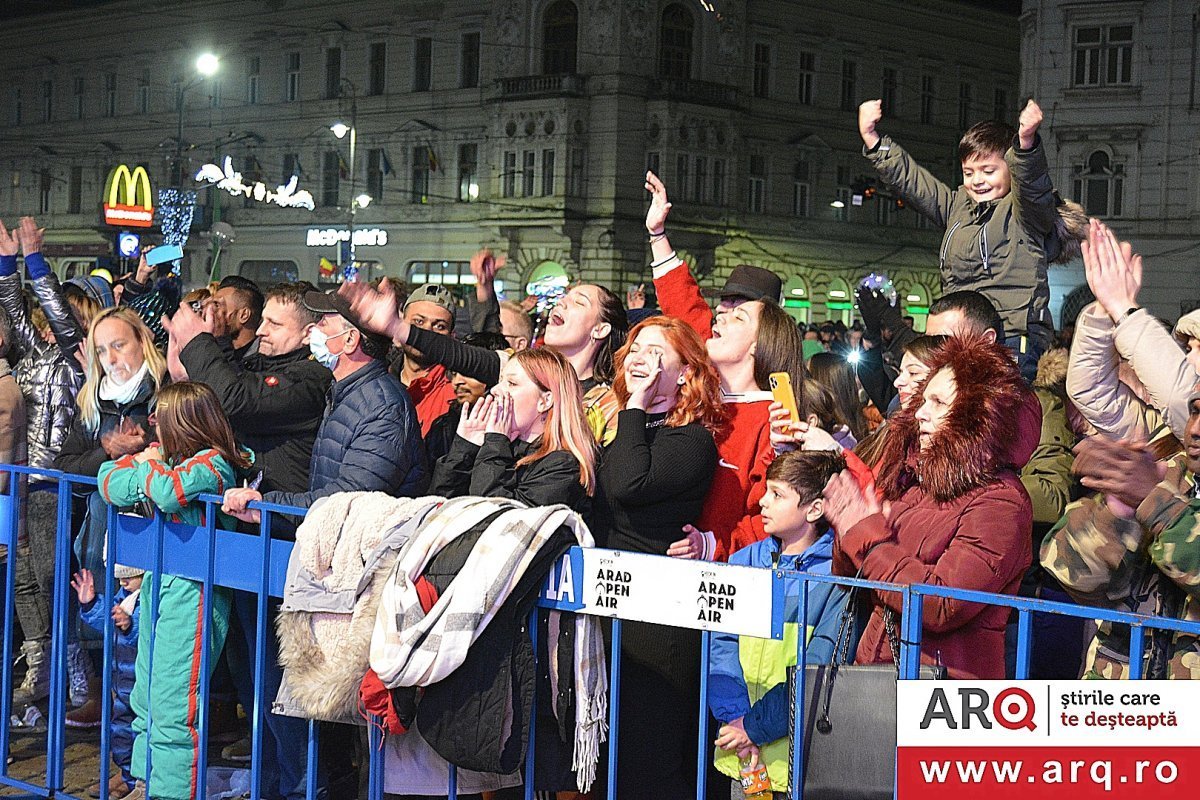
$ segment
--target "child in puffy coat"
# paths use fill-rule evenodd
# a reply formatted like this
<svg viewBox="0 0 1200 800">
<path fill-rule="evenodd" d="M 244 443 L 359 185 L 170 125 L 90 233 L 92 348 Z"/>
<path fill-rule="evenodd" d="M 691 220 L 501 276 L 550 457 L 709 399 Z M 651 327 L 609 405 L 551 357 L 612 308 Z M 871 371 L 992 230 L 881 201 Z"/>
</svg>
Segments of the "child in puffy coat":
<svg viewBox="0 0 1200 800">
<path fill-rule="evenodd" d="M 136 676 L 130 700 L 135 717 L 131 773 L 140 781 L 130 797 L 152 797 L 158 800 L 193 800 L 198 772 L 197 727 L 201 653 L 201 626 L 204 615 L 209 617 L 209 669 L 215 666 L 227 633 L 231 598 L 226 590 L 214 586 L 211 609 L 204 609 L 203 584 L 180 576 L 145 573 L 143 589 L 147 610 L 139 630 Z M 159 390 L 153 423 L 159 440 L 139 453 L 103 463 L 97 476 L 102 497 L 109 504 L 126 509 L 149 501 L 172 522 L 203 527 L 206 504 L 195 502 L 201 494 L 221 495 L 251 469 L 254 454 L 236 445 L 232 430 L 213 390 L 200 382 L 179 382 Z M 233 528 L 233 520 L 218 511 L 220 527 Z M 148 787 L 142 786 L 150 772 Z"/>
<path fill-rule="evenodd" d="M 787 597 L 784 638 L 780 641 L 713 632 L 710 642 L 709 709 L 721 725 L 716 743 L 715 767 L 734 781 L 737 798 L 742 759 L 755 758 L 766 766 L 775 798 L 785 798 L 789 782 L 787 669 L 795 665 L 800 625 L 796 619 L 803 604 L 798 592 Z M 831 571 L 833 532 L 824 520 L 822 491 L 829 479 L 847 467 L 843 455 L 828 451 L 794 451 L 780 454 L 767 470 L 767 489 L 760 503 L 762 524 L 769 537 L 738 550 L 728 559 L 730 564 L 828 575 Z M 808 588 L 807 617 L 802 624 L 808 643 L 806 659 L 809 664 L 829 663 L 836 641 L 838 624 L 847 603 L 848 591 L 832 583 L 811 583 Z"/>
<path fill-rule="evenodd" d="M 132 725 L 134 717 L 130 702 L 134 682 L 139 620 L 140 615 L 138 601 L 143 580 L 144 570 L 117 564 L 114 568 L 114 576 L 120 587 L 113 597 L 114 605 L 108 610 L 97 600 L 94 577 L 89 570 L 83 569 L 74 575 L 71 584 L 77 593 L 82 621 L 103 635 L 107 615 L 112 617 L 116 631 L 112 682 L 113 700 L 111 722 L 110 755 L 119 769 L 123 788 L 116 786 L 115 781 L 110 782 L 110 797 L 118 800 L 133 790 L 134 780 L 130 770 L 133 741 Z"/>
</svg>

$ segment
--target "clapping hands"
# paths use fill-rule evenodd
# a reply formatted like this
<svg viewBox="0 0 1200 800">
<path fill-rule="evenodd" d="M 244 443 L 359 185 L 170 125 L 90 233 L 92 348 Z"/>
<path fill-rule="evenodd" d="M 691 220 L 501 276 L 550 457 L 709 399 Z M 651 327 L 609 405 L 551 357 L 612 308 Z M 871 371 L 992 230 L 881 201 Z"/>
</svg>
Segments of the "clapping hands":
<svg viewBox="0 0 1200 800">
<path fill-rule="evenodd" d="M 1119 242 L 1109 227 L 1093 218 L 1089 225 L 1087 238 L 1081 243 L 1082 254 L 1087 282 L 1098 302 L 1114 322 L 1118 322 L 1129 309 L 1137 307 L 1137 296 L 1140 290 L 1142 278 L 1142 257 L 1133 253 L 1131 245 L 1127 242 Z"/>
</svg>

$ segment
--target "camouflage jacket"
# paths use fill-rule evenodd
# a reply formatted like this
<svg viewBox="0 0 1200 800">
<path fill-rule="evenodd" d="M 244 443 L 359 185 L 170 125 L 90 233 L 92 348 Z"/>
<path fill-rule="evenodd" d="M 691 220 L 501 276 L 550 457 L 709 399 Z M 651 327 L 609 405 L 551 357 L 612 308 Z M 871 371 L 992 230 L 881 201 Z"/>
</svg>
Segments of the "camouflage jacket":
<svg viewBox="0 0 1200 800">
<path fill-rule="evenodd" d="M 1047 534 L 1040 551 L 1040 562 L 1079 603 L 1148 615 L 1167 615 L 1200 623 L 1200 499 L 1193 497 L 1196 476 L 1187 473 L 1183 455 L 1168 460 L 1166 476 L 1137 508 L 1133 519 L 1121 519 L 1111 512 L 1102 497 L 1087 498 L 1071 505 L 1056 526 Z M 1123 679 L 1129 678 L 1129 627 L 1103 622 L 1088 651 L 1086 678 Z M 1156 649 L 1168 657 L 1167 678 L 1200 679 L 1200 639 L 1190 634 L 1166 632 L 1161 647 L 1155 647 L 1155 634 L 1148 634 L 1143 667 L 1148 677 Z"/>
</svg>

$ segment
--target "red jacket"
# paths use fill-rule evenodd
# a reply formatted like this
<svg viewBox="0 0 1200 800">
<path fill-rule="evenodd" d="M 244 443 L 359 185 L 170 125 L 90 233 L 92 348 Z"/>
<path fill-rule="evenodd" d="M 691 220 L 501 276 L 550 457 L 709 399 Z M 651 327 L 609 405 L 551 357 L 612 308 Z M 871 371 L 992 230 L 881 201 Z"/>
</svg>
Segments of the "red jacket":
<svg viewBox="0 0 1200 800">
<path fill-rule="evenodd" d="M 774 451 L 771 445 L 768 413 L 771 397 L 769 393 L 757 392 L 743 398 L 725 398 L 726 408 L 732 415 L 716 442 L 719 461 L 701 515 L 695 524 L 700 530 L 712 531 L 716 540 L 715 560 L 725 562 L 734 551 L 766 537 L 761 521 L 759 501 L 765 493 L 767 469 L 774 458 Z"/>
<path fill-rule="evenodd" d="M 776 456 L 770 442 L 769 408 L 772 398 L 769 392 L 757 392 L 747 395 L 725 397 L 726 406 L 732 415 L 716 441 L 719 460 L 703 510 L 695 525 L 701 530 L 712 531 L 716 542 L 714 560 L 725 562 L 729 555 L 743 547 L 766 538 L 761 519 L 759 503 L 765 492 L 767 469 Z M 686 265 L 680 262 L 668 271 L 656 270 L 655 287 L 664 314 L 683 320 L 705 340 L 711 337 L 713 314 Z M 855 456 L 847 453 L 849 463 L 864 489 L 870 473 Z"/>
<path fill-rule="evenodd" d="M 695 525 L 701 530 L 712 531 L 716 541 L 715 561 L 726 561 L 729 555 L 744 546 L 763 539 L 766 535 L 759 517 L 759 501 L 765 492 L 766 469 L 775 457 L 771 444 L 768 414 L 771 396 L 768 392 L 757 392 L 742 396 L 725 396 L 725 402 L 731 417 L 716 441 L 719 460 L 703 510 Z M 660 267 L 654 281 L 657 295 L 664 314 L 681 319 L 696 331 L 703 340 L 711 338 L 713 315 L 688 267 L 680 262 L 664 273 Z"/>
<path fill-rule="evenodd" d="M 426 436 L 434 421 L 449 411 L 449 404 L 455 400 L 454 389 L 447 377 L 445 368 L 441 364 L 432 366 L 426 374 L 410 382 L 406 388 L 414 404 L 421 429 L 422 437 Z"/>
<path fill-rule="evenodd" d="M 861 566 L 863 578 L 902 584 L 933 584 L 1000 594 L 1015 594 L 1023 574 L 1031 562 L 1032 505 L 1016 474 L 1007 471 L 996 484 L 972 491 L 948 504 L 939 504 L 917 484 L 891 503 L 891 516 L 872 515 L 841 535 L 834 556 L 834 572 L 854 576 Z M 923 606 L 922 663 L 942 663 L 954 679 L 1004 679 L 1004 632 L 1010 609 L 926 596 Z M 902 597 L 896 592 L 877 592 L 874 598 L 876 605 L 858 646 L 856 663 L 891 663 L 892 655 L 883 621 L 883 605 L 894 610 L 899 618 Z"/>
</svg>

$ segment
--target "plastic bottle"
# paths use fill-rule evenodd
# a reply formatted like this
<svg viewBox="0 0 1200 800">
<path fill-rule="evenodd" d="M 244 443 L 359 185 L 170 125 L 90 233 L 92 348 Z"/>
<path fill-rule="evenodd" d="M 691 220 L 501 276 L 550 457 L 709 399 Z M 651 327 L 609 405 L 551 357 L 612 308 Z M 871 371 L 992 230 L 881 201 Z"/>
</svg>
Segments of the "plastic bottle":
<svg viewBox="0 0 1200 800">
<path fill-rule="evenodd" d="M 760 761 L 752 768 L 750 758 L 745 758 L 741 760 L 740 780 L 744 797 L 748 800 L 772 800 L 773 794 L 770 778 L 764 764 Z"/>
</svg>

